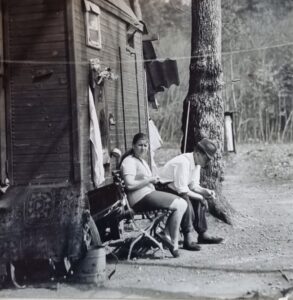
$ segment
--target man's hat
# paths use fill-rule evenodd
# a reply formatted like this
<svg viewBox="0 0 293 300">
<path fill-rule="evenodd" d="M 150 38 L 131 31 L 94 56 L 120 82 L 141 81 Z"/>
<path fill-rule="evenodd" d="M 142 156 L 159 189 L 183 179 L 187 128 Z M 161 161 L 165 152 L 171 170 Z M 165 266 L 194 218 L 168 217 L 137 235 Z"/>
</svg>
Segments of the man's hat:
<svg viewBox="0 0 293 300">
<path fill-rule="evenodd" d="M 206 138 L 204 138 L 198 142 L 197 146 L 207 155 L 209 159 L 212 159 L 215 154 L 217 150 L 217 148 L 215 144 L 210 140 Z"/>
</svg>

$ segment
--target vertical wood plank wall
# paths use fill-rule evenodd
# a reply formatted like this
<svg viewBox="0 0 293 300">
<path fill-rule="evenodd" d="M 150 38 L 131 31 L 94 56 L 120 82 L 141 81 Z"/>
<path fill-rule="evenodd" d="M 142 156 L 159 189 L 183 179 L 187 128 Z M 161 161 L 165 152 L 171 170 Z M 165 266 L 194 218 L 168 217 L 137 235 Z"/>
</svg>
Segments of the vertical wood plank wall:
<svg viewBox="0 0 293 300">
<path fill-rule="evenodd" d="M 6 126 L 5 105 L 5 91 L 4 86 L 5 82 L 4 77 L 4 64 L 2 60 L 0 63 L 0 179 L 1 183 L 4 183 L 6 176 Z M 3 25 L 2 2 L 2 0 L 0 2 L 0 54 L 0 58 L 3 59 L 4 55 L 4 51 L 3 46 L 4 48 Z"/>
<path fill-rule="evenodd" d="M 6 31 L 7 37 L 7 58 L 10 62 L 8 66 L 9 81 L 8 86 L 8 104 L 9 134 L 8 138 L 9 144 L 9 156 L 10 166 L 9 171 L 10 179 L 14 185 L 23 184 L 57 183 L 70 181 L 72 175 L 71 132 L 71 121 L 67 61 L 65 19 L 65 2 L 61 0 L 44 1 L 40 0 L 8 0 L 7 5 Z"/>
<path fill-rule="evenodd" d="M 68 44 L 70 28 L 67 28 L 67 0 L 10 0 L 4 2 L 4 15 L 5 85 L 5 96 L 7 128 L 7 158 L 9 162 L 8 173 L 11 185 L 2 198 L 8 205 L 8 209 L 1 209 L 0 228 L 0 261 L 5 264 L 11 261 L 38 259 L 50 259 L 54 261 L 63 261 L 64 257 L 75 260 L 81 256 L 84 235 L 82 224 L 82 217 L 85 206 L 85 201 L 80 192 L 79 182 L 73 182 L 73 144 L 72 117 L 73 113 L 70 89 L 71 85 L 68 62 L 69 58 Z"/>
<path fill-rule="evenodd" d="M 81 161 L 81 175 L 84 183 L 90 182 L 91 174 L 89 139 L 88 93 L 89 58 L 99 58 L 101 62 L 102 68 L 110 67 L 113 72 L 119 76 L 118 80 L 112 81 L 106 79 L 104 87 L 104 95 L 108 114 L 113 114 L 116 122 L 116 126 L 110 126 L 109 131 L 109 152 L 114 148 L 118 147 L 123 153 L 125 150 L 123 114 L 123 107 L 121 81 L 122 76 L 126 121 L 126 140 L 127 148 L 131 148 L 132 136 L 139 131 L 138 104 L 137 99 L 137 81 L 140 100 L 140 120 L 142 131 L 146 132 L 146 105 L 144 95 L 144 74 L 142 56 L 142 38 L 140 32 L 136 33 L 134 42 L 137 59 L 138 73 L 138 80 L 136 81 L 135 62 L 134 55 L 132 55 L 126 50 L 127 46 L 126 34 L 128 22 L 111 13 L 118 8 L 114 7 L 112 12 L 107 9 L 106 1 L 96 0 L 91 1 L 101 8 L 101 29 L 102 49 L 99 50 L 86 46 L 85 25 L 85 18 L 83 4 L 83 0 L 73 0 L 74 6 L 74 20 L 75 26 L 74 31 L 77 84 L 77 98 L 79 114 L 80 147 Z M 111 159 L 111 169 L 117 168 L 115 159 Z M 122 57 L 122 71 L 120 68 L 119 51 L 120 46 Z"/>
</svg>

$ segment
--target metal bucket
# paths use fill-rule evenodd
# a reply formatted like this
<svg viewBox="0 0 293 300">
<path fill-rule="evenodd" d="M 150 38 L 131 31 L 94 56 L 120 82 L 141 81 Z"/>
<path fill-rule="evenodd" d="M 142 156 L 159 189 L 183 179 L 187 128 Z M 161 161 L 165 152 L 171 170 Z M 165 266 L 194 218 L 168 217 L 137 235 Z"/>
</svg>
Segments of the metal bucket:
<svg viewBox="0 0 293 300">
<path fill-rule="evenodd" d="M 76 269 L 76 278 L 78 282 L 83 283 L 88 283 L 101 284 L 105 281 L 106 277 L 106 256 L 104 247 L 99 247 L 88 250 L 88 251 L 84 259 L 81 260 Z"/>
</svg>

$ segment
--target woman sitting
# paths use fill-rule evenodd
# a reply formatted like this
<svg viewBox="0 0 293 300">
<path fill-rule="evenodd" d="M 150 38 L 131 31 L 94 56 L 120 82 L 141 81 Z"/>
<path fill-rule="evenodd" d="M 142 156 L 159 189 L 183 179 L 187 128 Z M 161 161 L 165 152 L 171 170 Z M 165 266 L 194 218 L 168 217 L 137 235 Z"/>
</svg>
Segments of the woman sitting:
<svg viewBox="0 0 293 300">
<path fill-rule="evenodd" d="M 148 150 L 148 140 L 146 135 L 142 133 L 138 133 L 133 137 L 132 149 L 124 154 L 121 160 L 120 167 L 125 183 L 129 203 L 133 210 L 141 212 L 156 209 L 169 209 L 173 211 L 167 220 L 165 229 L 159 236 L 165 246 L 167 246 L 174 257 L 178 257 L 179 255 L 178 247 L 179 233 L 179 229 L 182 218 L 187 208 L 187 204 L 185 200 L 175 195 L 169 193 L 157 191 L 155 189 L 154 184 L 158 182 L 158 177 L 154 177 L 147 163 L 143 158 L 146 154 Z"/>
</svg>

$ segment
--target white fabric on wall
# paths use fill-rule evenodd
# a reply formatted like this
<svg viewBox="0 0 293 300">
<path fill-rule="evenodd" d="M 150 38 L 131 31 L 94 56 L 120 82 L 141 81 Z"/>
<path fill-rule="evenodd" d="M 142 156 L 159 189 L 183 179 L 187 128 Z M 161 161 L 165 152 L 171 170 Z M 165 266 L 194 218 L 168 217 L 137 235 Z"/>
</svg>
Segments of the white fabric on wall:
<svg viewBox="0 0 293 300">
<path fill-rule="evenodd" d="M 94 101 L 93 95 L 91 90 L 89 86 L 89 100 L 90 122 L 90 138 L 92 150 L 92 157 L 93 177 L 94 183 L 97 188 L 101 183 L 103 183 L 105 179 L 104 175 L 103 156 L 103 151 L 102 146 L 100 129 L 96 111 Z"/>
</svg>

